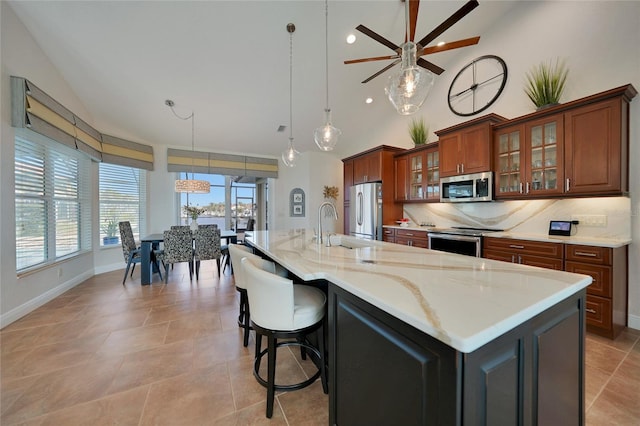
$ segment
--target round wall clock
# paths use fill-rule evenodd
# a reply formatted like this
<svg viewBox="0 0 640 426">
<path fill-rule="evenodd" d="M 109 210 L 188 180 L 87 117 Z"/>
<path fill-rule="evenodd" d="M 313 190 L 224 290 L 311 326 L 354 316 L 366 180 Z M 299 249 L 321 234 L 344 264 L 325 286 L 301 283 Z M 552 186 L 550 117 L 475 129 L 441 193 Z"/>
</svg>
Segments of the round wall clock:
<svg viewBox="0 0 640 426">
<path fill-rule="evenodd" d="M 471 116 L 486 110 L 491 104 L 495 102 L 503 90 L 507 80 L 507 65 L 500 57 L 493 55 L 486 55 L 477 58 L 462 68 L 454 78 L 448 91 L 448 104 L 451 111 L 460 116 Z"/>
</svg>

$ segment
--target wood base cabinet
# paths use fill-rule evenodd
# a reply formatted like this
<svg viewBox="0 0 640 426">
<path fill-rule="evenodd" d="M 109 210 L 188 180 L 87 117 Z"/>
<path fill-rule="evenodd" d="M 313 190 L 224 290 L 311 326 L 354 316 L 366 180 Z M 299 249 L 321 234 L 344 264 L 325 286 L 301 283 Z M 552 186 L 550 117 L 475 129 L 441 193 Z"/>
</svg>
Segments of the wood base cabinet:
<svg viewBox="0 0 640 426">
<path fill-rule="evenodd" d="M 593 280 L 586 290 L 586 326 L 588 331 L 614 340 L 627 325 L 628 293 L 628 247 L 611 248 L 569 244 L 543 242 L 505 238 L 483 237 L 483 257 L 491 259 L 577 273 L 591 276 Z"/>
<path fill-rule="evenodd" d="M 614 248 L 598 247 L 578 245 L 565 245 L 565 271 L 588 275 L 594 279 L 587 289 L 586 313 L 587 331 L 613 339 L 627 326 L 627 281 L 627 262 L 628 256 L 627 247 Z"/>
<path fill-rule="evenodd" d="M 585 399 L 584 376 L 584 290 L 568 298 L 471 353 L 463 353 L 416 329 L 329 282 L 329 395 L 330 425 L 423 425 L 584 425 Z"/>
<path fill-rule="evenodd" d="M 505 238 L 483 237 L 483 257 L 491 259 L 557 270 L 563 270 L 563 244 Z"/>
</svg>

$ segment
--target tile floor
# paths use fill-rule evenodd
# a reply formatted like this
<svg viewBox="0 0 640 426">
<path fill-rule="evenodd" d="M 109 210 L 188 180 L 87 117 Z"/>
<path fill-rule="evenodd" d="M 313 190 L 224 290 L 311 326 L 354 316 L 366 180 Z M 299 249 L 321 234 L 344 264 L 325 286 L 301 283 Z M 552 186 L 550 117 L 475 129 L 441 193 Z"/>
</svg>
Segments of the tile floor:
<svg viewBox="0 0 640 426">
<path fill-rule="evenodd" d="M 214 262 L 203 262 L 200 281 L 190 282 L 186 265 L 176 265 L 166 286 L 157 279 L 152 286 L 140 286 L 139 271 L 122 287 L 122 270 L 95 276 L 3 329 L 0 334 L 0 425 L 11 425 L 210 425 L 328 425 L 328 400 L 318 381 L 306 389 L 277 395 L 273 419 L 264 418 L 266 390 L 252 377 L 253 341 L 244 349 L 237 323 L 238 296 L 229 272 L 220 279 L 214 271 Z M 640 425 L 640 331 L 627 330 L 615 341 L 589 335 L 587 339 L 587 365 L 586 388 L 587 425 Z M 308 362 L 286 349 L 279 354 L 277 370 L 279 382 L 299 380 L 312 371 Z"/>
</svg>

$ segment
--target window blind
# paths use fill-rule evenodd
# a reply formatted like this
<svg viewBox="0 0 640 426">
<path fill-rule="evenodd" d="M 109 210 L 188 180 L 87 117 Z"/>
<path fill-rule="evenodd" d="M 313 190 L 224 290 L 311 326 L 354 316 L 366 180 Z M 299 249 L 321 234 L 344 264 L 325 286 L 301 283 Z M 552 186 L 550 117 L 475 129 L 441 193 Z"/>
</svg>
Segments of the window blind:
<svg viewBox="0 0 640 426">
<path fill-rule="evenodd" d="M 130 221 L 135 238 L 139 240 L 140 236 L 146 234 L 147 176 L 146 170 L 113 164 L 101 163 L 99 173 L 100 229 L 101 245 L 106 245 L 104 238 L 108 236 L 108 226 L 110 222 Z M 119 237 L 119 228 L 116 227 L 115 235 Z"/>
<path fill-rule="evenodd" d="M 52 144 L 49 139 L 28 130 L 17 129 L 15 140 L 15 203 L 16 225 L 16 268 L 18 272 L 35 267 L 52 263 L 61 258 L 77 254 L 91 248 L 91 215 L 89 163 L 88 158 L 76 151 L 59 144 Z"/>
</svg>

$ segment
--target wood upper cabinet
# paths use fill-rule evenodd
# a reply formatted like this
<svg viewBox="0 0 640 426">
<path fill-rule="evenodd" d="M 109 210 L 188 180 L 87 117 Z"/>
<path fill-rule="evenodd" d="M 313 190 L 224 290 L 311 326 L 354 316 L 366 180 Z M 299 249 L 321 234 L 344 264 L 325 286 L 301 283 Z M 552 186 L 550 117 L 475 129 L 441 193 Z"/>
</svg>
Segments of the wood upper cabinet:
<svg viewBox="0 0 640 426">
<path fill-rule="evenodd" d="M 354 185 L 367 182 L 382 182 L 383 220 L 383 224 L 395 224 L 395 221 L 402 217 L 402 204 L 396 204 L 394 200 L 395 196 L 395 177 L 394 154 L 405 151 L 401 148 L 383 145 L 344 159 L 343 159 L 345 200 L 344 207 L 344 230 L 345 234 L 349 233 L 350 188 Z"/>
<path fill-rule="evenodd" d="M 408 162 L 408 155 L 401 155 L 394 158 L 394 167 L 395 171 L 394 180 L 395 184 L 394 193 L 394 200 L 402 202 L 408 200 L 408 170 L 407 166 Z"/>
<path fill-rule="evenodd" d="M 628 103 L 619 98 L 584 106 L 565 112 L 565 138 L 566 150 L 565 165 L 566 191 L 570 193 L 611 194 L 620 194 L 628 191 Z"/>
<path fill-rule="evenodd" d="M 439 151 L 437 142 L 427 145 L 415 148 L 395 157 L 396 177 L 396 201 L 439 201 L 439 186 L 440 174 Z"/>
<path fill-rule="evenodd" d="M 621 195 L 628 191 L 628 160 L 629 102 L 637 93 L 633 86 L 627 85 L 494 125 L 494 170 L 496 175 L 494 192 L 497 199 L 522 198 L 528 197 L 545 198 L 569 196 Z"/>
<path fill-rule="evenodd" d="M 434 132 L 439 136 L 439 173 L 442 177 L 490 171 L 493 163 L 492 152 L 493 141 L 492 124 L 507 120 L 495 114 L 485 116 L 445 129 Z"/>
<path fill-rule="evenodd" d="M 496 169 L 495 192 L 496 198 L 527 197 L 543 197 L 563 194 L 563 174 L 564 170 L 563 159 L 563 114 L 557 114 L 520 124 L 496 129 L 494 133 L 494 150 Z"/>
<path fill-rule="evenodd" d="M 381 181 L 382 179 L 382 152 L 374 152 L 366 154 L 353 160 L 353 174 L 354 184 Z"/>
</svg>

